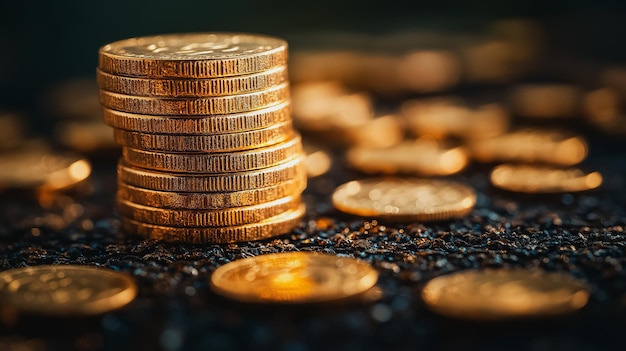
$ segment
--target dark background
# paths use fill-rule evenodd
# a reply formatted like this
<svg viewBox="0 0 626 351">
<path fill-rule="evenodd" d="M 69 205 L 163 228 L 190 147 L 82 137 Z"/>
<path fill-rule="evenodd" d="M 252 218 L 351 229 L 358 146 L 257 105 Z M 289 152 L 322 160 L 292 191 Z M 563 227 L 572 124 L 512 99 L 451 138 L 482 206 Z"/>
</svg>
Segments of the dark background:
<svg viewBox="0 0 626 351">
<path fill-rule="evenodd" d="M 392 2 L 318 0 L 314 1 L 260 1 L 248 0 L 226 1 L 165 1 L 159 0 L 145 1 L 46 1 L 3 1 L 0 8 L 0 106 L 11 109 L 28 110 L 35 120 L 41 111 L 33 111 L 33 100 L 52 84 L 75 77 L 92 77 L 97 63 L 97 49 L 106 43 L 134 36 L 175 32 L 208 31 L 245 31 L 278 35 L 289 39 L 292 50 L 302 46 L 296 39 L 298 34 L 325 31 L 363 32 L 377 34 L 408 29 L 432 29 L 440 31 L 471 32 L 480 30 L 490 22 L 497 19 L 517 17 L 535 19 L 545 26 L 550 48 L 556 51 L 614 62 L 625 62 L 626 54 L 623 39 L 626 35 L 626 3 L 614 1 L 499 1 L 495 0 L 475 1 L 430 1 Z"/>
</svg>

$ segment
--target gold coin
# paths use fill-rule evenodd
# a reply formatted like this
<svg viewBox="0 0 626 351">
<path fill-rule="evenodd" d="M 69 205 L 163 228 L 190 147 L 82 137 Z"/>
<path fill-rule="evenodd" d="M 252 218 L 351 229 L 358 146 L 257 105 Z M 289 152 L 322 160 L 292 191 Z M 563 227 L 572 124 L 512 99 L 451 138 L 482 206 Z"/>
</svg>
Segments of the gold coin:
<svg viewBox="0 0 626 351">
<path fill-rule="evenodd" d="M 128 184 L 141 188 L 175 192 L 203 193 L 240 191 L 273 186 L 299 177 L 306 172 L 303 154 L 299 154 L 286 158 L 284 162 L 273 166 L 257 170 L 232 173 L 211 174 L 189 173 L 178 173 L 162 172 L 140 168 L 136 168 L 121 160 L 118 166 L 118 179 Z"/>
<path fill-rule="evenodd" d="M 24 118 L 15 113 L 0 111 L 0 150 L 4 150 L 17 147 L 24 141 L 26 129 L 24 125 Z"/>
<path fill-rule="evenodd" d="M 492 184 L 501 189 L 524 193 L 553 193 L 585 191 L 597 188 L 602 184 L 602 175 L 598 172 L 587 173 L 577 168 L 560 168 L 548 166 L 532 165 L 519 165 L 503 164 L 494 168 L 490 176 Z"/>
<path fill-rule="evenodd" d="M 306 187 L 307 180 L 304 171 L 291 179 L 267 187 L 229 192 L 209 193 L 160 191 L 141 188 L 126 184 L 122 182 L 118 182 L 118 196 L 138 204 L 160 208 L 187 209 L 219 209 L 257 205 L 262 203 L 276 200 L 284 197 L 298 195 L 302 193 Z"/>
<path fill-rule="evenodd" d="M 104 122 L 113 128 L 149 133 L 176 134 L 194 134 L 199 135 L 233 133 L 266 128 L 278 123 L 291 121 L 290 108 L 289 102 L 285 102 L 278 105 L 263 109 L 239 114 L 185 117 L 175 116 L 154 116 L 131 114 L 104 108 Z"/>
<path fill-rule="evenodd" d="M 509 99 L 514 113 L 520 116 L 536 118 L 564 118 L 577 116 L 580 112 L 580 102 L 583 96 L 581 89 L 577 86 L 564 84 L 528 84 L 515 87 L 511 90 Z"/>
<path fill-rule="evenodd" d="M 338 257 L 334 255 L 314 253 L 296 252 L 289 252 L 256 256 L 233 261 L 218 268 L 211 277 L 211 287 L 217 293 L 229 298 L 245 302 L 268 303 L 312 303 L 343 299 L 365 292 L 376 284 L 378 277 L 378 272 L 369 265 L 353 258 Z"/>
<path fill-rule="evenodd" d="M 481 105 L 476 108 L 470 108 L 462 99 L 451 97 L 446 98 L 438 98 L 410 100 L 402 104 L 401 110 L 409 125 L 409 129 L 417 135 L 430 137 L 438 139 L 453 136 L 470 139 L 492 137 L 504 133 L 509 128 L 509 113 L 500 104 L 487 104 Z"/>
<path fill-rule="evenodd" d="M 172 227 L 149 224 L 122 217 L 122 226 L 126 232 L 136 234 L 148 238 L 170 242 L 182 242 L 198 244 L 211 243 L 226 243 L 252 241 L 270 238 L 288 233 L 297 225 L 305 213 L 305 207 L 303 204 L 296 210 L 288 211 L 274 217 L 267 218 L 259 222 L 240 226 L 212 227 L 199 227 L 195 228 L 185 227 Z"/>
<path fill-rule="evenodd" d="M 241 94 L 264 90 L 287 82 L 288 78 L 286 66 L 280 66 L 270 70 L 248 75 L 223 78 L 203 79 L 152 79 L 118 76 L 97 70 L 97 76 L 100 89 L 108 91 L 127 95 L 161 97 L 195 97 L 218 96 Z"/>
<path fill-rule="evenodd" d="M 111 129 L 100 120 L 87 120 L 85 121 L 67 121 L 58 123 L 55 132 L 55 137 L 60 144 L 77 151 L 86 152 L 93 152 L 98 150 L 113 149 L 120 147 L 116 143 Z"/>
<path fill-rule="evenodd" d="M 9 152 L 0 155 L 0 188 L 38 188 L 42 190 L 58 190 L 72 186 L 86 179 L 91 173 L 91 165 L 87 160 L 77 155 L 69 153 L 54 153 L 45 146 L 37 145 L 28 145 L 23 148 Z"/>
<path fill-rule="evenodd" d="M 209 153 L 183 154 L 165 153 L 135 149 L 124 147 L 122 151 L 125 161 L 131 165 L 151 169 L 175 172 L 200 173 L 222 173 L 248 171 L 277 165 L 296 155 L 303 154 L 300 136 L 296 134 L 293 138 L 279 144 L 252 150 L 224 153 Z"/>
<path fill-rule="evenodd" d="M 473 189 L 458 182 L 438 180 L 404 178 L 382 178 L 351 181 L 338 187 L 332 196 L 332 204 L 340 211 L 360 216 L 384 218 L 388 220 L 405 221 L 435 221 L 446 220 L 467 215 L 473 208 L 476 202 L 476 195 Z"/>
<path fill-rule="evenodd" d="M 328 172 L 332 165 L 333 160 L 329 153 L 320 146 L 318 145 L 307 142 L 305 138 L 303 145 L 304 151 L 306 155 L 306 172 L 309 177 L 316 177 L 324 174 Z"/>
<path fill-rule="evenodd" d="M 439 314 L 450 317 L 458 318 L 484 320 L 498 320 L 510 318 L 550 316 L 573 312 L 585 306 L 588 300 L 589 292 L 584 283 L 562 273 L 525 270 L 519 269 L 489 269 L 481 271 L 470 270 L 444 275 L 429 281 L 422 291 L 422 297 L 427 307 Z"/>
<path fill-rule="evenodd" d="M 0 272 L 0 303 L 2 307 L 28 313 L 55 316 L 80 316 L 102 314 L 123 307 L 132 301 L 137 293 L 137 287 L 132 279 L 127 275 L 109 269 L 72 265 L 46 265 L 14 269 Z"/>
<path fill-rule="evenodd" d="M 196 135 L 158 134 L 150 134 L 138 132 L 128 131 L 118 129 L 114 130 L 114 135 L 115 139 L 120 145 L 138 149 L 162 151 L 187 152 L 201 151 L 214 152 L 220 152 L 239 151 L 253 149 L 273 145 L 286 140 L 293 136 L 294 132 L 291 122 L 288 121 L 265 128 L 251 131 L 222 134 Z"/>
<path fill-rule="evenodd" d="M 467 144 L 472 157 L 481 162 L 512 161 L 530 163 L 546 163 L 565 166 L 573 165 L 581 162 L 587 156 L 587 144 L 583 137 L 557 130 L 523 129 L 487 139 L 473 140 Z"/>
<path fill-rule="evenodd" d="M 173 34 L 126 39 L 103 46 L 99 51 L 99 67 L 102 71 L 117 75 L 153 78 L 209 78 L 233 76 L 256 73 L 285 65 L 287 61 L 287 44 L 284 40 L 274 37 L 239 33 L 192 33 L 188 34 Z"/>
<path fill-rule="evenodd" d="M 101 104 L 105 107 L 124 112 L 151 115 L 192 116 L 222 114 L 228 114 L 252 111 L 276 105 L 289 100 L 289 87 L 287 83 L 260 91 L 237 95 L 213 97 L 187 98 L 167 98 L 143 97 L 119 94 L 101 90 L 100 95 Z"/>
<path fill-rule="evenodd" d="M 128 218 L 144 223 L 167 226 L 178 227 L 212 227 L 233 226 L 249 224 L 259 222 L 265 219 L 279 215 L 287 211 L 297 210 L 301 203 L 300 196 L 290 197 L 286 197 L 269 202 L 256 205 L 214 210 L 167 209 L 151 207 L 130 202 L 118 195 L 117 204 L 117 209 L 122 216 Z"/>
<path fill-rule="evenodd" d="M 419 139 L 414 141 L 406 141 L 397 145 L 385 148 L 354 147 L 348 150 L 346 158 L 349 165 L 363 172 L 370 173 L 397 174 L 397 173 L 421 175 L 425 176 L 448 175 L 461 171 L 468 164 L 468 157 L 464 148 L 447 146 L 437 140 Z"/>
</svg>

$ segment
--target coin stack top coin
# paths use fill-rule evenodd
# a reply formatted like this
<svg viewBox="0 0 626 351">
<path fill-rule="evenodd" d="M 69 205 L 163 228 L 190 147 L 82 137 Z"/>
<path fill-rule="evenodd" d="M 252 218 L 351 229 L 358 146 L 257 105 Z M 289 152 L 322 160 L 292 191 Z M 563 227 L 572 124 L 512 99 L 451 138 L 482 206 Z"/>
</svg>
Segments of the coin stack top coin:
<svg viewBox="0 0 626 351">
<path fill-rule="evenodd" d="M 289 232 L 300 220 L 305 211 L 300 196 L 306 186 L 306 173 L 300 136 L 292 127 L 287 70 L 287 43 L 281 39 L 262 35 L 234 33 L 189 33 L 134 38 L 107 44 L 100 49 L 97 76 L 105 123 L 113 127 L 116 142 L 123 146 L 123 155 L 118 167 L 118 185 L 117 202 L 124 228 L 129 232 L 163 240 L 199 243 L 214 243 L 261 239 Z"/>
</svg>

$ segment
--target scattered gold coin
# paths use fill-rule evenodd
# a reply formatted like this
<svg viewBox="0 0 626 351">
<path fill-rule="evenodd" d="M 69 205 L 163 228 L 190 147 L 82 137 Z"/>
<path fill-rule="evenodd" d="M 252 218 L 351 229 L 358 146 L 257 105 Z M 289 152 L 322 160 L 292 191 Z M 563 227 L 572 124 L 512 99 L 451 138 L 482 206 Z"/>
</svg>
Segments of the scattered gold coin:
<svg viewBox="0 0 626 351">
<path fill-rule="evenodd" d="M 549 316 L 559 315 L 576 311 L 585 306 L 588 300 L 589 292 L 584 283 L 565 274 L 558 273 L 517 269 L 501 269 L 495 270 L 490 269 L 482 271 L 468 270 L 441 276 L 428 282 L 422 292 L 422 297 L 428 308 L 441 315 L 457 318 L 483 320 L 498 320 L 510 318 Z"/>
<path fill-rule="evenodd" d="M 394 146 L 383 148 L 355 147 L 348 150 L 346 157 L 349 165 L 363 172 L 370 173 L 397 174 L 397 173 L 430 176 L 454 174 L 462 170 L 468 164 L 468 157 L 466 151 L 460 147 L 451 147 L 435 140 L 419 139 L 414 141 L 407 141 Z"/>
<path fill-rule="evenodd" d="M 351 181 L 338 187 L 332 196 L 332 203 L 338 210 L 355 215 L 381 218 L 399 221 L 435 221 L 446 220 L 467 215 L 473 208 L 476 202 L 476 195 L 473 189 L 460 183 L 451 181 L 403 178 L 383 178 Z"/>
<path fill-rule="evenodd" d="M 370 265 L 351 258 L 338 257 L 333 255 L 297 252 L 256 256 L 234 261 L 218 268 L 211 277 L 211 287 L 217 293 L 226 297 L 244 302 L 261 303 L 312 303 L 343 299 L 365 292 L 376 284 L 378 273 Z"/>
<path fill-rule="evenodd" d="M 285 65 L 287 60 L 287 43 L 281 39 L 268 36 L 232 33 L 191 33 L 189 34 L 173 34 L 126 39 L 103 46 L 99 52 L 99 69 L 105 72 L 123 76 L 157 78 L 212 78 L 251 74 Z"/>
<path fill-rule="evenodd" d="M 303 144 L 304 151 L 306 155 L 306 165 L 307 173 L 308 177 L 316 177 L 324 174 L 328 172 L 332 165 L 332 158 L 329 153 L 320 146 L 310 143 L 305 140 Z"/>
<path fill-rule="evenodd" d="M 471 155 L 475 159 L 482 162 L 509 161 L 529 163 L 544 163 L 565 166 L 575 165 L 584 160 L 587 154 L 587 144 L 584 138 L 564 131 L 555 130 L 521 129 L 512 132 L 491 138 L 475 140 L 470 141 L 467 145 Z"/>
<path fill-rule="evenodd" d="M 25 133 L 24 118 L 15 113 L 10 112 L 0 111 L 0 150 L 5 150 L 19 146 L 25 139 Z"/>
<path fill-rule="evenodd" d="M 406 101 L 401 107 L 402 115 L 408 120 L 408 128 L 417 135 L 435 138 L 444 138 L 450 136 L 460 137 L 466 139 L 485 138 L 492 137 L 502 134 L 508 130 L 510 122 L 509 114 L 501 105 L 496 103 L 480 105 L 476 108 L 470 108 L 462 99 L 453 97 L 443 98 L 436 98 L 413 100 Z"/>
<path fill-rule="evenodd" d="M 88 153 L 100 150 L 115 149 L 120 148 L 115 142 L 112 130 L 100 120 L 81 120 L 77 121 L 69 121 L 58 123 L 55 132 L 56 138 L 60 144 L 77 151 Z"/>
<path fill-rule="evenodd" d="M 592 172 L 588 173 L 576 168 L 560 168 L 548 166 L 532 165 L 517 165 L 503 164 L 494 168 L 490 176 L 492 184 L 501 189 L 524 193 L 553 193 L 585 191 L 597 188 L 602 184 L 602 175 L 598 172 Z"/>
<path fill-rule="evenodd" d="M 0 272 L 0 307 L 20 312 L 56 316 L 80 316 L 101 314 L 125 306 L 133 300 L 137 293 L 137 288 L 134 282 L 128 275 L 116 272 L 108 269 L 73 265 L 48 265 L 22 268 Z"/>
<path fill-rule="evenodd" d="M 515 87 L 511 90 L 509 99 L 514 113 L 520 116 L 536 118 L 561 118 L 574 117 L 580 114 L 580 102 L 582 98 L 582 92 L 580 88 L 574 85 L 560 84 L 528 84 Z"/>
<path fill-rule="evenodd" d="M 58 190 L 72 186 L 86 179 L 91 174 L 91 164 L 85 159 L 76 155 L 65 153 L 54 154 L 48 147 L 40 144 L 28 145 L 22 148 L 0 155 L 0 188 L 37 188 L 43 190 Z"/>
</svg>

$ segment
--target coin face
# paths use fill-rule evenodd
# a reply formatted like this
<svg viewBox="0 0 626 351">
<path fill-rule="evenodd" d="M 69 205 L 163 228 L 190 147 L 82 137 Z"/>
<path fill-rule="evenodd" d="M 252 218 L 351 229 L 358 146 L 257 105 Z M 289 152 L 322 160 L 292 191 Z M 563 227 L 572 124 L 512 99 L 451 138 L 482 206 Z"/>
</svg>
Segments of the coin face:
<svg viewBox="0 0 626 351">
<path fill-rule="evenodd" d="M 202 60 L 215 60 L 253 55 L 282 49 L 287 45 L 284 41 L 277 38 L 266 36 L 231 33 L 194 33 L 190 34 L 176 34 L 135 38 L 120 41 L 109 44 L 102 48 L 103 52 L 127 57 L 148 59 L 179 60 L 197 59 Z"/>
<path fill-rule="evenodd" d="M 99 69 L 104 72 L 123 76 L 153 78 L 211 78 L 235 76 L 257 73 L 287 64 L 287 44 L 284 40 L 267 36 L 237 33 L 191 33 L 189 34 L 173 34 L 126 39 L 103 46 L 99 52 Z"/>
<path fill-rule="evenodd" d="M 492 184 L 501 189 L 524 193 L 549 193 L 572 192 L 582 191 L 594 189 L 598 187 L 602 184 L 602 175 L 598 172 L 586 172 L 577 168 L 561 168 L 548 166 L 528 165 L 519 165 L 503 164 L 494 168 L 490 176 Z"/>
<path fill-rule="evenodd" d="M 336 189 L 332 197 L 333 205 L 341 211 L 355 215 L 376 217 L 400 221 L 432 221 L 445 220 L 466 215 L 471 211 L 476 202 L 476 195 L 473 189 L 467 186 L 456 182 L 425 179 L 380 178 L 382 179 L 355 180 L 344 184 Z"/>
<path fill-rule="evenodd" d="M 211 286 L 215 292 L 226 297 L 245 302 L 270 303 L 310 303 L 342 299 L 364 292 L 376 284 L 378 276 L 377 271 L 367 264 L 351 258 L 339 257 L 331 255 L 300 252 L 292 252 L 257 256 L 234 261 L 218 268 L 211 277 Z"/>
<path fill-rule="evenodd" d="M 565 274 L 548 272 L 517 269 L 499 269 L 497 270 L 472 270 L 459 272 L 438 277 L 428 282 L 422 292 L 422 297 L 428 308 L 439 314 L 455 318 L 486 320 L 495 320 L 511 318 L 559 315 L 581 309 L 588 301 L 589 292 L 584 283 Z"/>
<path fill-rule="evenodd" d="M 137 288 L 133 280 L 129 276 L 108 269 L 71 265 L 49 265 L 21 268 L 0 272 L 0 303 L 5 307 L 29 313 L 56 316 L 77 316 L 101 314 L 121 307 L 131 302 L 137 294 Z"/>
</svg>

